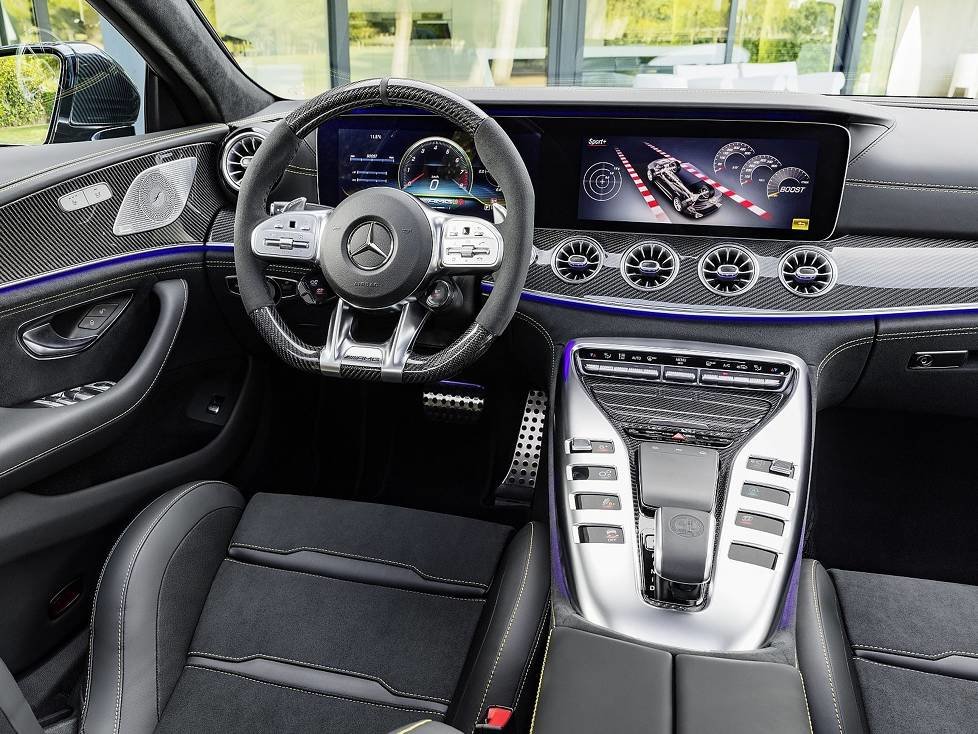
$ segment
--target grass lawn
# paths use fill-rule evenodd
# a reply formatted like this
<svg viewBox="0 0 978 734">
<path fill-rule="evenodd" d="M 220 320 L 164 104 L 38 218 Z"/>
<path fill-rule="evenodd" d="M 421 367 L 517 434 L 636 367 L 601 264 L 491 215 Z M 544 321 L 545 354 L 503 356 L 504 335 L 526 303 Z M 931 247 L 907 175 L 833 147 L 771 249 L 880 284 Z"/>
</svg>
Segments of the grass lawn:
<svg viewBox="0 0 978 734">
<path fill-rule="evenodd" d="M 41 144 L 45 141 L 49 128 L 49 124 L 34 125 L 0 128 L 0 145 L 26 145 Z"/>
</svg>

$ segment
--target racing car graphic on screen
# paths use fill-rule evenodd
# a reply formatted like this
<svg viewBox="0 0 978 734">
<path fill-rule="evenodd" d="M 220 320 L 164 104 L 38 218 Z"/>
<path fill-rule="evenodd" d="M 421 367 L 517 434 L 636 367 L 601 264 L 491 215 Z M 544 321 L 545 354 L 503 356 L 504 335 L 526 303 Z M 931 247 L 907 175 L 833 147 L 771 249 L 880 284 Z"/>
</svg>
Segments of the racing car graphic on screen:
<svg viewBox="0 0 978 734">
<path fill-rule="evenodd" d="M 699 219 L 718 211 L 722 203 L 722 194 L 708 184 L 698 179 L 691 173 L 683 169 L 679 161 L 673 158 L 660 158 L 648 164 L 647 177 L 671 202 L 677 212 L 692 219 Z"/>
</svg>

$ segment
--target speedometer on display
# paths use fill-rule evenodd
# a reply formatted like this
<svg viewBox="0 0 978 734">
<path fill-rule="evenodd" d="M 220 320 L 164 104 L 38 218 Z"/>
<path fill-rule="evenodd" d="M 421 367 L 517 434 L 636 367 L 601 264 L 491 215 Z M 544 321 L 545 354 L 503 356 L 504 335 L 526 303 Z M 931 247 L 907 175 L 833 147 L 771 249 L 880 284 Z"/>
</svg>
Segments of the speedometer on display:
<svg viewBox="0 0 978 734">
<path fill-rule="evenodd" d="M 399 165 L 398 180 L 400 188 L 416 196 L 432 196 L 441 197 L 464 196 L 470 194 L 473 184 L 473 165 L 468 155 L 458 144 L 446 138 L 438 137 L 431 137 L 417 141 L 404 154 Z"/>
<path fill-rule="evenodd" d="M 755 149 L 747 143 L 734 141 L 727 144 L 720 148 L 714 157 L 713 166 L 714 173 L 719 174 L 725 171 L 736 173 L 742 168 L 746 161 L 755 155 Z"/>
<path fill-rule="evenodd" d="M 773 199 L 782 195 L 800 195 L 806 192 L 811 183 L 809 173 L 797 167 L 785 167 L 776 172 L 767 182 L 767 198 Z"/>
<path fill-rule="evenodd" d="M 754 156 L 748 160 L 740 170 L 740 182 L 742 186 L 747 186 L 754 183 L 762 185 L 766 184 L 772 176 L 782 165 L 780 160 L 772 155 L 761 154 Z"/>
</svg>

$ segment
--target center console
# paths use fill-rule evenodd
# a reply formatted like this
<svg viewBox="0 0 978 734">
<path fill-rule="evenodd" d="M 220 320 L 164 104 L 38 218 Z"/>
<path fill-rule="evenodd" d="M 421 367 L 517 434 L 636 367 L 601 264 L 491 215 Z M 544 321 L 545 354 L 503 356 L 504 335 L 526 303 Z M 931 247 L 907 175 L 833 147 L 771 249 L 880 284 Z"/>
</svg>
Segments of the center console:
<svg viewBox="0 0 978 734">
<path fill-rule="evenodd" d="M 762 648 L 778 626 L 799 547 L 806 502 L 812 432 L 811 398 L 807 365 L 791 354 L 691 342 L 617 339 L 589 339 L 570 343 L 565 354 L 562 389 L 559 393 L 557 511 L 570 564 L 568 576 L 581 614 L 593 623 L 655 645 L 699 651 L 741 651 Z"/>
</svg>

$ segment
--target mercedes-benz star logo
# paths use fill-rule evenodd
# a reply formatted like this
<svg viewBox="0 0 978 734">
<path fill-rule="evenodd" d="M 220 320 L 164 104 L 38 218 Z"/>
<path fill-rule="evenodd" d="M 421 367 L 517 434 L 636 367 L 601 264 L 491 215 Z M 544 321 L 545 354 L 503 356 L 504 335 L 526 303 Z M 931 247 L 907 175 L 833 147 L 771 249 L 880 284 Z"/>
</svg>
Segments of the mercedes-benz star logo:
<svg viewBox="0 0 978 734">
<path fill-rule="evenodd" d="M 371 221 L 360 225 L 351 234 L 347 243 L 347 251 L 353 263 L 362 270 L 370 271 L 379 269 L 391 259 L 394 247 L 393 235 L 387 227 L 377 221 Z"/>
</svg>

